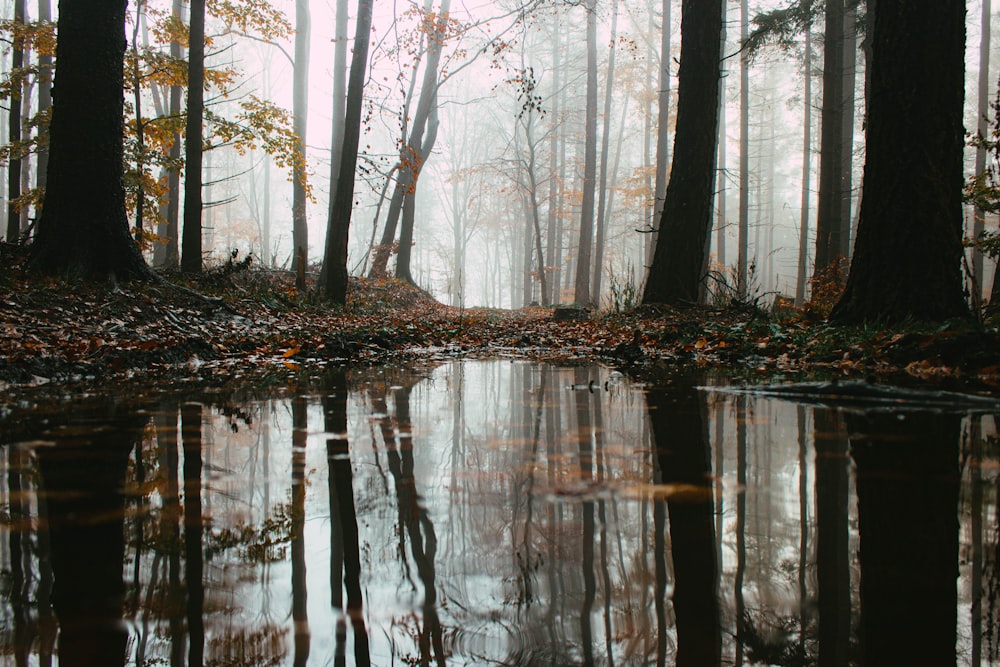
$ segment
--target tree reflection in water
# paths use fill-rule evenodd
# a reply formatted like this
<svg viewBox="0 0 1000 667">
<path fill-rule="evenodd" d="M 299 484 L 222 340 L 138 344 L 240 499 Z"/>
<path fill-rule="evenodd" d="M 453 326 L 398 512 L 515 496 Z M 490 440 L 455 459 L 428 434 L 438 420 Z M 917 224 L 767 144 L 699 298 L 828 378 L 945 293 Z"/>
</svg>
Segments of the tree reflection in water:
<svg viewBox="0 0 1000 667">
<path fill-rule="evenodd" d="M 485 665 L 778 664 L 997 664 L 998 442 L 992 416 L 838 411 L 742 395 L 709 393 L 681 384 L 637 386 L 603 368 L 564 368 L 526 363 L 455 363 L 435 369 L 331 369 L 306 390 L 269 395 L 226 393 L 59 406 L 44 424 L 13 411 L 5 423 L 0 491 L 3 508 L 0 649 L 17 664 L 186 665 Z"/>
</svg>

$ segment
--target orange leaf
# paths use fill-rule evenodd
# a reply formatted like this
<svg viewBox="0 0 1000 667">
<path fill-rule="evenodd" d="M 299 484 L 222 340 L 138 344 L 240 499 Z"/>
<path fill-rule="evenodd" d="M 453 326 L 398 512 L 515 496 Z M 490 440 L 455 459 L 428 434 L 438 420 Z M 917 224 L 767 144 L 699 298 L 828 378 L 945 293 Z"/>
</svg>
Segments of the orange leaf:
<svg viewBox="0 0 1000 667">
<path fill-rule="evenodd" d="M 286 359 L 291 357 L 295 355 L 300 351 L 300 347 L 296 346 L 285 351 L 282 356 Z"/>
</svg>

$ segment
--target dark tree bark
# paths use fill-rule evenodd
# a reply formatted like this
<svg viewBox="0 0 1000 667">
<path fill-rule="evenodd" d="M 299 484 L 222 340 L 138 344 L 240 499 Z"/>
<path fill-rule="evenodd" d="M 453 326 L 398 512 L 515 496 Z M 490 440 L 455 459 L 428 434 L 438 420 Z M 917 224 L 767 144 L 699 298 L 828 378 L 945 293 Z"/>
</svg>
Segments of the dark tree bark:
<svg viewBox="0 0 1000 667">
<path fill-rule="evenodd" d="M 124 666 L 128 635 L 122 615 L 127 595 L 122 566 L 126 556 L 124 521 L 126 504 L 123 492 L 130 451 L 141 437 L 145 420 L 118 416 L 111 407 L 104 414 L 88 415 L 113 422 L 98 438 L 65 438 L 54 447 L 39 451 L 39 466 L 48 514 L 42 517 L 49 530 L 53 581 L 53 603 L 59 623 L 58 650 L 59 664 L 69 667 Z"/>
<path fill-rule="evenodd" d="M 307 0 L 296 0 L 296 32 L 294 45 L 293 98 L 293 122 L 297 143 L 295 160 L 293 168 L 293 270 L 296 276 L 296 285 L 299 290 L 305 289 L 305 271 L 308 260 L 308 231 L 306 209 L 306 133 L 307 121 L 310 17 Z"/>
<path fill-rule="evenodd" d="M 823 93 L 819 174 L 819 191 L 817 209 L 817 233 L 814 278 L 826 275 L 832 264 L 845 255 L 841 251 L 844 246 L 842 220 L 843 202 L 842 184 L 844 149 L 844 111 L 845 97 L 844 56 L 845 0 L 827 0 L 825 14 Z"/>
<path fill-rule="evenodd" d="M 719 581 L 720 570 L 716 555 L 715 512 L 712 490 L 711 449 L 702 399 L 693 387 L 685 387 L 671 394 L 658 388 L 647 391 L 646 397 L 657 455 L 655 462 L 659 476 L 657 483 L 688 488 L 689 493 L 669 495 L 666 501 L 669 519 L 670 549 L 675 584 L 673 594 L 668 600 L 673 606 L 677 639 L 676 665 L 720 665 L 722 646 L 720 620 Z"/>
<path fill-rule="evenodd" d="M 187 273 L 200 273 L 202 269 L 202 172 L 204 93 L 204 38 L 205 0 L 190 0 L 190 14 L 187 116 L 185 142 L 184 225 L 182 243 L 181 270 Z"/>
<path fill-rule="evenodd" d="M 859 665 L 957 665 L 956 647 L 959 603 L 956 581 L 960 560 L 960 533 L 959 514 L 962 473 L 960 469 L 962 429 L 959 415 L 915 413 L 901 421 L 897 414 L 873 413 L 847 416 L 857 480 L 861 615 Z M 940 3 L 928 9 L 941 9 Z"/>
<path fill-rule="evenodd" d="M 93 277 L 122 279 L 149 276 L 149 270 L 129 233 L 123 181 L 123 61 L 125 50 L 125 0 L 86 0 L 62 4 L 59 17 L 53 112 L 50 127 L 49 165 L 46 200 L 31 253 L 31 266 L 43 272 L 89 278 Z"/>
<path fill-rule="evenodd" d="M 327 298 L 340 305 L 346 304 L 348 281 L 348 239 L 354 193 L 354 178 L 357 162 L 361 122 L 362 101 L 371 27 L 372 0 L 359 0 L 355 39 L 347 93 L 343 146 L 341 154 L 340 172 L 330 210 L 324 258 L 325 292 Z"/>
<path fill-rule="evenodd" d="M 962 293 L 962 178 L 964 137 L 963 114 L 965 30 L 965 3 L 960 0 L 946 0 L 926 6 L 898 0 L 878 0 L 873 17 L 872 69 L 868 114 L 867 152 L 858 236 L 853 262 L 845 293 L 831 313 L 831 320 L 842 324 L 867 321 L 939 320 L 970 315 Z"/>
<path fill-rule="evenodd" d="M 682 6 L 682 36 L 678 91 L 678 114 L 670 181 L 667 189 L 659 235 L 643 298 L 644 303 L 692 303 L 697 301 L 705 265 L 708 237 L 711 232 L 718 122 L 722 12 L 723 0 L 685 0 Z"/>
<path fill-rule="evenodd" d="M 591 305 L 590 283 L 591 259 L 593 241 L 597 156 L 597 16 L 597 0 L 590 0 L 585 6 L 587 12 L 586 33 L 587 57 L 584 169 L 579 237 L 574 288 L 574 302 L 584 306 Z"/>
</svg>

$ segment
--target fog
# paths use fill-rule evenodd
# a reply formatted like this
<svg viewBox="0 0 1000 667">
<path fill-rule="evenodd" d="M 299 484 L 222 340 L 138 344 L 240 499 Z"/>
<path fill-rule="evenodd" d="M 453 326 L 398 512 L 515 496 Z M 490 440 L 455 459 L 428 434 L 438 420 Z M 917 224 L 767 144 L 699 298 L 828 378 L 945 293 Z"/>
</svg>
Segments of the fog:
<svg viewBox="0 0 1000 667">
<path fill-rule="evenodd" d="M 420 161 L 410 273 L 414 281 L 443 302 L 462 306 L 519 307 L 542 300 L 536 245 L 542 252 L 549 303 L 573 303 L 584 176 L 586 69 L 586 4 L 546 0 L 505 0 L 501 2 L 456 2 L 451 5 L 437 81 L 438 133 L 432 151 Z M 601 274 L 600 295 L 591 295 L 591 302 L 603 308 L 628 305 L 641 287 L 654 212 L 662 2 L 652 0 L 597 1 L 598 189 L 606 225 L 601 261 L 590 270 Z M 815 217 L 822 96 L 822 15 L 812 29 L 813 79 L 811 100 L 804 99 L 802 35 L 788 51 L 766 48 L 749 64 L 748 202 L 749 297 L 769 301 L 777 294 L 795 295 L 802 216 L 804 110 L 812 105 L 810 212 Z M 400 160 L 401 126 L 410 122 L 426 64 L 428 18 L 420 2 L 375 2 L 348 267 L 353 275 L 364 275 L 371 269 L 372 245 L 379 243 Z M 292 268 L 292 174 L 258 147 L 222 145 L 205 152 L 205 245 L 209 265 L 249 254 L 266 267 Z M 213 86 L 205 95 L 212 114 L 234 118 L 251 94 L 292 112 L 293 33 L 270 42 L 256 34 L 240 35 L 216 15 L 208 16 L 208 68 L 233 70 L 225 91 Z M 333 0 L 311 1 L 306 162 L 312 197 L 307 205 L 309 274 L 318 275 L 329 210 L 335 20 Z M 737 254 L 740 174 L 740 3 L 728 1 L 723 110 L 724 161 L 718 167 L 715 225 L 710 269 L 730 284 Z M 856 216 L 864 154 L 864 59 L 861 34 L 853 51 L 856 59 L 851 204 L 851 216 Z M 969 2 L 967 18 L 967 128 L 976 127 L 981 3 Z M 168 52 L 157 27 L 172 12 L 169 0 L 129 3 L 129 40 L 139 11 L 142 47 Z M 671 2 L 671 78 L 668 132 L 672 133 L 680 43 L 680 2 Z M 142 88 L 143 116 L 149 121 L 164 93 L 153 84 Z M 749 3 L 749 17 L 788 4 L 775 0 Z M 34 186 L 33 155 L 22 175 L 22 192 Z M 294 24 L 293 0 L 271 1 Z M 33 87 L 21 113 L 30 119 L 37 96 Z M 207 143 L 220 144 L 210 121 L 204 130 Z M 0 2 L 3 17 L 13 17 L 14 1 Z M 1 70 L 10 74 L 11 53 L 5 46 Z M 26 7 L 29 22 L 37 16 L 37 4 Z M 354 2 L 347 34 L 353 35 Z M 155 240 L 145 250 L 153 261 Z M 603 109 L 611 85 L 609 114 Z M 615 78 L 608 80 L 612 54 Z M 805 264 L 811 268 L 813 241 Z M 0 141 L 8 142 L 4 121 Z M 989 53 L 996 68 L 997 47 Z"/>
</svg>

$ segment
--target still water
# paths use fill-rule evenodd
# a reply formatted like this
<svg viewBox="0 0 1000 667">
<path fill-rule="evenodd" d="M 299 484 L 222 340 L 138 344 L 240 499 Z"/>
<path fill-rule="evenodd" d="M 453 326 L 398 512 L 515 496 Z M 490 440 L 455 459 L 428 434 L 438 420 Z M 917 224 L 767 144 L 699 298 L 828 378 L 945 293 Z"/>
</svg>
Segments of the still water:
<svg viewBox="0 0 1000 667">
<path fill-rule="evenodd" d="M 997 423 L 992 415 L 945 411 L 838 409 L 696 388 L 705 379 L 641 385 L 604 368 L 570 368 L 506 361 L 452 363 L 429 369 L 348 369 L 329 372 L 307 393 L 273 389 L 209 392 L 172 398 L 79 399 L 50 412 L 33 405 L 10 408 L 1 423 L 0 476 L 0 659 L 4 665 L 813 665 L 1000 665 L 1000 562 Z"/>
</svg>

